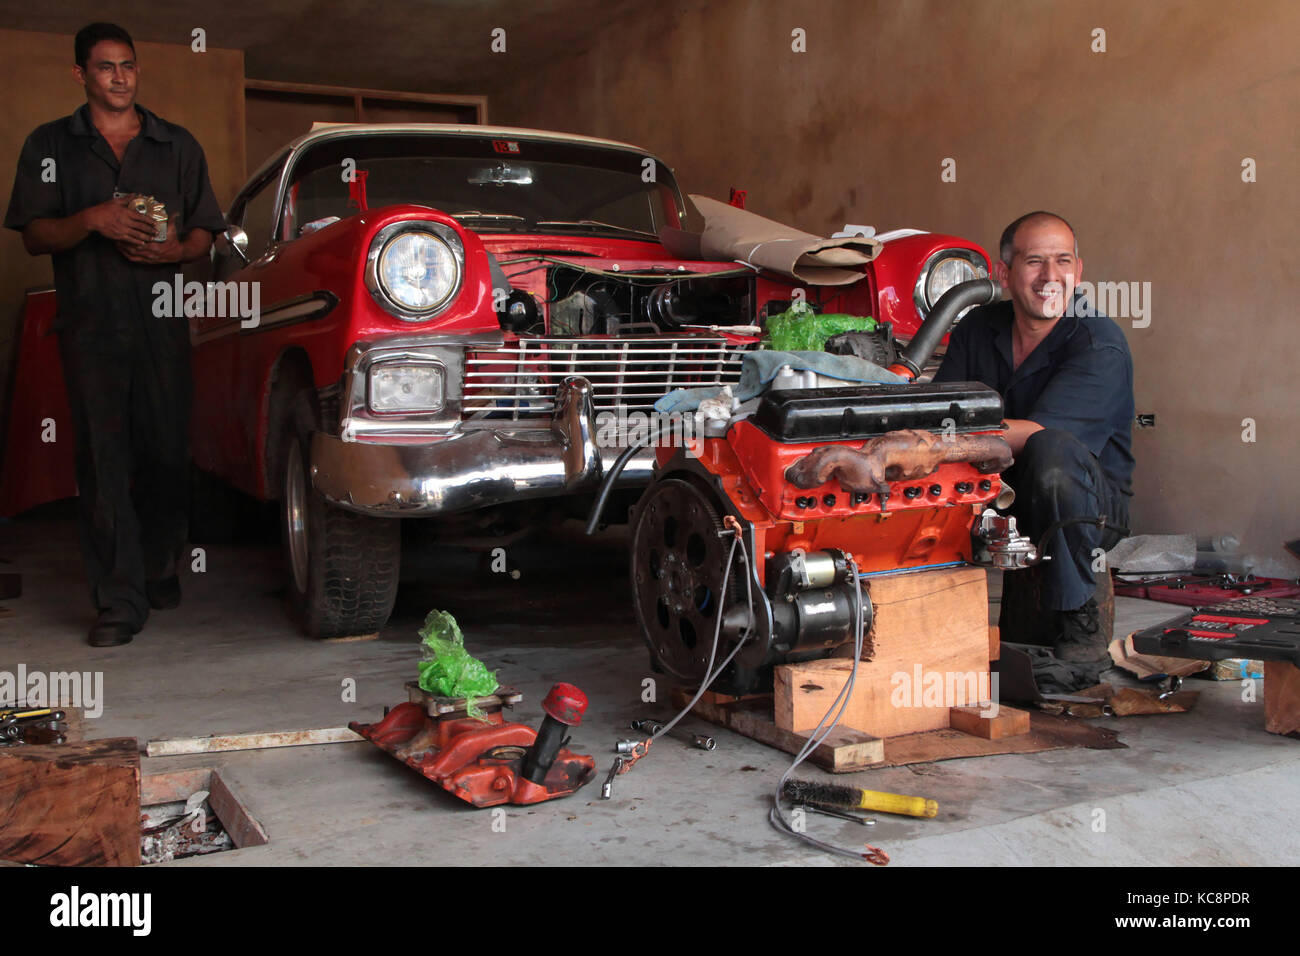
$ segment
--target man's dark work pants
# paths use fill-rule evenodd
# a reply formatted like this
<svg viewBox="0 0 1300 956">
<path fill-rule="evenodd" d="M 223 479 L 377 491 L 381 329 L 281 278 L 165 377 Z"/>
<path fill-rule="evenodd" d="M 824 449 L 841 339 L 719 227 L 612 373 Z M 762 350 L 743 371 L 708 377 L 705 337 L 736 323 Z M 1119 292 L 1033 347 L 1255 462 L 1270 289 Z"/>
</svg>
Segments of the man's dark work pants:
<svg viewBox="0 0 1300 956">
<path fill-rule="evenodd" d="M 1128 526 L 1128 497 L 1104 473 L 1097 458 L 1073 434 L 1061 429 L 1043 429 L 1031 435 L 1010 469 L 1003 476 L 1018 494 L 1011 510 L 1021 533 L 1038 542 L 1042 535 L 1057 519 L 1106 515 L 1112 525 Z M 1073 610 L 1085 604 L 1097 588 L 1094 566 L 1103 567 L 1097 557 L 1115 544 L 1121 535 L 1090 525 L 1076 523 L 1056 531 L 1046 544 L 1046 553 L 1052 559 L 1040 568 L 1040 610 Z"/>
<path fill-rule="evenodd" d="M 183 319 L 154 318 L 145 312 L 133 329 L 70 329 L 60 332 L 60 352 L 76 434 L 76 469 L 79 498 L 79 533 L 92 599 L 104 620 L 142 627 L 150 612 L 144 584 L 177 575 L 179 557 L 187 534 L 189 477 L 187 431 L 192 389 L 187 325 Z"/>
</svg>

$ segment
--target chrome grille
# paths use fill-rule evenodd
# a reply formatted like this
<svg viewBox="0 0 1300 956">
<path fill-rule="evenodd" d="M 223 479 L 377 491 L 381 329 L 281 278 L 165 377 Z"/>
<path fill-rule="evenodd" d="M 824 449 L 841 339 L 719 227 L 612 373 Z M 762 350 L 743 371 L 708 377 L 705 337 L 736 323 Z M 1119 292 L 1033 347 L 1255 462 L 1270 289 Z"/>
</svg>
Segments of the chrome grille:
<svg viewBox="0 0 1300 956">
<path fill-rule="evenodd" d="M 584 339 L 550 338 L 522 339 L 497 349 L 468 351 L 464 382 L 463 416 L 518 420 L 552 413 L 557 384 L 569 375 L 584 376 L 592 385 L 595 410 L 622 408 L 648 411 L 657 399 L 673 389 L 738 383 L 743 355 L 755 345 L 733 345 L 720 337 L 650 337 L 631 339 Z"/>
</svg>

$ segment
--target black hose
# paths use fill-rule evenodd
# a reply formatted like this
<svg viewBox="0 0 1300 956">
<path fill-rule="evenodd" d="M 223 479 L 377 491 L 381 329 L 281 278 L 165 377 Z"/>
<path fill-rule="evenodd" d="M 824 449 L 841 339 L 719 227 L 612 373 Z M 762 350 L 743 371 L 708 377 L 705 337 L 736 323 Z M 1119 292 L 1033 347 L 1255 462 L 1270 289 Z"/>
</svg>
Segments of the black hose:
<svg viewBox="0 0 1300 956">
<path fill-rule="evenodd" d="M 604 477 L 589 517 L 585 531 L 586 535 L 594 535 L 617 478 L 635 453 L 659 438 L 660 427 L 656 425 L 644 439 L 633 443 L 620 454 Z"/>
<path fill-rule="evenodd" d="M 913 379 L 920 375 L 921 369 L 937 348 L 939 343 L 947 333 L 959 314 L 968 307 L 990 304 L 999 300 L 1002 291 L 998 283 L 987 278 L 966 281 L 952 287 L 940 298 L 896 362 L 911 371 Z"/>
</svg>

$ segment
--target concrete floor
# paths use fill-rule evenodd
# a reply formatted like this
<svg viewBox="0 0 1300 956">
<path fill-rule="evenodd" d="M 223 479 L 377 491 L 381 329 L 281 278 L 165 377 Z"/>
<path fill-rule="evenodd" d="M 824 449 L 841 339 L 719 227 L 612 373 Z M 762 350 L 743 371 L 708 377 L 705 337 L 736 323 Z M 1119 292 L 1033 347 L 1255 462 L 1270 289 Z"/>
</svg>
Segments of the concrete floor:
<svg viewBox="0 0 1300 956">
<path fill-rule="evenodd" d="M 618 528 L 588 542 L 575 524 L 558 538 L 512 546 L 507 557 L 520 578 L 491 573 L 477 555 L 455 550 L 409 556 L 396 612 L 378 641 L 320 645 L 297 634 L 280 606 L 278 548 L 272 541 L 207 547 L 207 571 L 185 576 L 182 608 L 155 613 L 146 630 L 127 648 L 90 649 L 83 638 L 91 617 L 70 512 L 64 503 L 0 525 L 0 554 L 23 572 L 24 597 L 6 602 L 13 614 L 0 617 L 0 669 L 103 671 L 104 715 L 87 723 L 87 736 L 152 738 L 339 726 L 380 717 L 383 706 L 404 700 L 403 683 L 415 676 L 416 630 L 429 608 L 449 609 L 461 624 L 472 650 L 526 695 L 515 718 L 536 726 L 541 698 L 556 679 L 577 683 L 592 701 L 585 723 L 574 734 L 574 749 L 595 754 L 603 778 L 613 743 L 633 716 L 671 713 L 662 692 L 658 707 L 641 704 L 642 679 L 653 676 L 626 597 L 626 536 Z M 836 782 L 933 797 L 941 804 L 938 818 L 918 820 L 881 815 L 872 830 L 822 817 L 810 817 L 809 832 L 841 845 L 868 840 L 889 852 L 894 865 L 1179 865 L 1288 864 L 1300 859 L 1293 809 L 1300 801 L 1300 742 L 1263 732 L 1263 703 L 1242 703 L 1240 682 L 1194 681 L 1201 702 L 1189 714 L 1109 720 L 1129 749 L 1098 751 L 1080 749 L 957 760 L 836 777 Z M 613 801 L 597 800 L 599 780 L 572 797 L 532 808 L 508 807 L 503 833 L 490 812 L 470 809 L 365 742 L 219 755 L 144 760 L 144 773 L 213 765 L 270 834 L 269 845 L 178 863 L 184 866 L 444 864 L 757 865 L 865 865 L 824 854 L 774 830 L 766 820 L 771 791 L 790 757 L 732 733 L 714 729 L 719 749 L 709 754 L 666 741 L 616 785 Z M 1120 598 L 1117 633 L 1156 623 L 1179 612 L 1174 606 Z M 346 678 L 356 681 L 356 703 L 341 700 Z M 802 776 L 830 778 L 806 764 Z"/>
</svg>

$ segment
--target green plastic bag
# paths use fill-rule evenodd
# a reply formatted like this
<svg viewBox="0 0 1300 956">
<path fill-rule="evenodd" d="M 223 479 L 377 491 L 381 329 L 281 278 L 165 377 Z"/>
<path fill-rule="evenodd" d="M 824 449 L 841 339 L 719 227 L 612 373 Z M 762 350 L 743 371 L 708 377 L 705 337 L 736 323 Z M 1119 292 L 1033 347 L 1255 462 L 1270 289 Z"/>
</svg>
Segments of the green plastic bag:
<svg viewBox="0 0 1300 956">
<path fill-rule="evenodd" d="M 463 635 L 453 616 L 449 612 L 435 610 L 429 613 L 419 633 L 421 637 L 422 659 L 418 662 L 419 685 L 422 690 L 440 696 L 454 698 L 470 698 L 491 695 L 499 686 L 495 674 L 465 649 Z M 471 704 L 469 710 L 470 716 L 481 716 L 477 708 Z"/>
<path fill-rule="evenodd" d="M 826 340 L 835 335 L 846 331 L 875 331 L 877 324 L 873 318 L 843 314 L 817 314 L 804 306 L 792 308 L 782 313 L 768 318 L 766 322 L 766 333 L 762 343 L 763 348 L 779 351 L 823 351 Z"/>
</svg>

